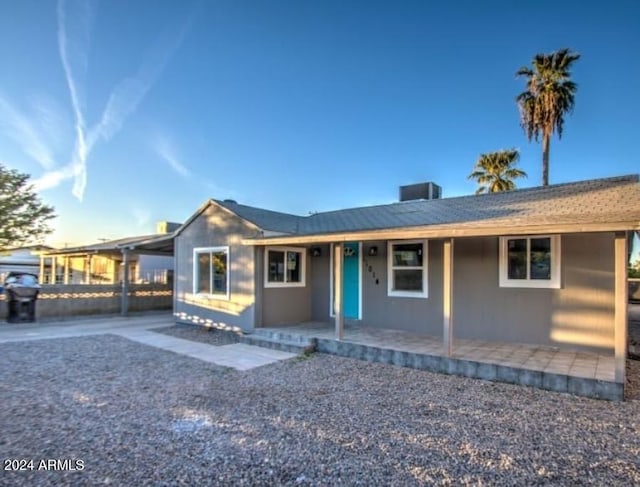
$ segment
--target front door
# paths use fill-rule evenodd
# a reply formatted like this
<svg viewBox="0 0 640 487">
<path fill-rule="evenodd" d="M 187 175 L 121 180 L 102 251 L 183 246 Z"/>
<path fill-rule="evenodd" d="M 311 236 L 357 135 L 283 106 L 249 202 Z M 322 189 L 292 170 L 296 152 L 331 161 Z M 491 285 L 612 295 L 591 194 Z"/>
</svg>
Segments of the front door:
<svg viewBox="0 0 640 487">
<path fill-rule="evenodd" d="M 343 291 L 344 298 L 344 317 L 347 319 L 360 319 L 360 265 L 359 244 L 356 242 L 344 243 Z"/>
</svg>

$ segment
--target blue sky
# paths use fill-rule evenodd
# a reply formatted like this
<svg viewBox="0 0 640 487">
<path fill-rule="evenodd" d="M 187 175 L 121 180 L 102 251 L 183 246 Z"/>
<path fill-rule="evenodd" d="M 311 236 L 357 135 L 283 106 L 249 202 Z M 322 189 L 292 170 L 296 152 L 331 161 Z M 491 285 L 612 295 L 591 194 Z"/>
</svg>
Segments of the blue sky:
<svg viewBox="0 0 640 487">
<path fill-rule="evenodd" d="M 474 193 L 475 183 L 466 179 L 480 153 L 514 147 L 521 149 L 521 167 L 530 175 L 519 186 L 537 186 L 541 182 L 540 144 L 528 142 L 521 128 L 514 99 L 525 83 L 514 76 L 519 67 L 529 64 L 533 54 L 568 47 L 583 55 L 573 73 L 579 86 L 574 114 L 567 118 L 562 140 L 552 139 L 550 179 L 552 183 L 640 172 L 637 114 L 640 110 L 636 89 L 640 84 L 640 2 L 472 1 L 217 1 L 81 1 L 6 0 L 0 3 L 0 56 L 4 67 L 0 82 L 0 163 L 31 174 L 46 202 L 55 206 L 59 215 L 50 242 L 56 245 L 89 243 L 100 239 L 155 232 L 156 220 L 184 221 L 208 198 L 230 198 L 248 204 L 297 214 L 396 201 L 398 185 L 432 180 L 441 185 L 446 197 Z"/>
</svg>

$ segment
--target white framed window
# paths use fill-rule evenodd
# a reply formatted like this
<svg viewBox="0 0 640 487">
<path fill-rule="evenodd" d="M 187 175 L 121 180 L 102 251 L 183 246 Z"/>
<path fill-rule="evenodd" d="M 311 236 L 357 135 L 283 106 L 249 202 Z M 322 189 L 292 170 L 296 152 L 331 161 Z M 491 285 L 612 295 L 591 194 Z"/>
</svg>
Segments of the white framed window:
<svg viewBox="0 0 640 487">
<path fill-rule="evenodd" d="M 306 272 L 306 248 L 284 247 L 265 247 L 265 279 L 264 283 L 265 287 L 305 287 Z"/>
<path fill-rule="evenodd" d="M 428 298 L 428 268 L 427 264 L 428 250 L 428 242 L 425 240 L 415 240 L 411 241 L 388 241 L 388 248 L 387 258 L 388 268 L 388 295 L 390 296 Z"/>
<path fill-rule="evenodd" d="M 223 246 L 217 247 L 195 248 L 193 252 L 193 261 L 194 265 L 193 278 L 194 294 L 203 295 L 217 299 L 229 299 L 229 246 Z"/>
<path fill-rule="evenodd" d="M 500 256 L 499 283 L 500 287 L 545 288 L 560 288 L 561 280 L 561 260 L 560 235 L 542 235 L 540 236 L 512 236 L 500 237 Z"/>
</svg>

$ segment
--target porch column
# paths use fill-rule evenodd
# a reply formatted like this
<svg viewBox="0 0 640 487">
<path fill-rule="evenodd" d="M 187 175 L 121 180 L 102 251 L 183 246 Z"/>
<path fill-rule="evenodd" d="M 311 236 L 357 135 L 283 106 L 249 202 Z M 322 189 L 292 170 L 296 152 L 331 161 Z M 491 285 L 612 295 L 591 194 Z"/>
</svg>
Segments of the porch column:
<svg viewBox="0 0 640 487">
<path fill-rule="evenodd" d="M 625 374 L 628 345 L 627 341 L 628 333 L 628 295 L 627 272 L 627 238 L 625 232 L 618 232 L 615 236 L 615 252 L 614 256 L 615 266 L 615 297 L 614 326 L 615 371 L 615 382 L 625 384 Z"/>
<path fill-rule="evenodd" d="M 454 243 L 453 239 L 447 239 L 444 241 L 443 258 L 444 267 L 443 272 L 443 344 L 446 355 L 450 357 L 453 351 L 453 269 Z"/>
<path fill-rule="evenodd" d="M 91 256 L 92 255 L 88 254 L 85 257 L 85 269 L 84 284 L 91 284 Z"/>
<path fill-rule="evenodd" d="M 334 298 L 335 330 L 335 338 L 338 340 L 342 340 L 344 336 L 344 320 L 343 297 L 343 280 L 342 276 L 343 272 L 343 266 L 344 246 L 341 242 L 334 244 Z"/>
<path fill-rule="evenodd" d="M 128 312 L 128 308 L 129 274 L 129 250 L 125 248 L 122 249 L 123 263 L 122 283 L 121 304 L 121 315 L 126 316 Z"/>
<path fill-rule="evenodd" d="M 66 256 L 63 261 L 64 265 L 63 283 L 66 285 L 69 284 L 69 265 L 70 257 Z"/>
<path fill-rule="evenodd" d="M 93 279 L 94 269 L 94 260 L 92 255 L 88 255 L 88 265 L 89 269 L 88 284 L 92 284 L 94 283 Z"/>
<path fill-rule="evenodd" d="M 39 278 L 39 283 L 44 283 L 45 271 L 45 256 L 40 254 Z"/>
<path fill-rule="evenodd" d="M 57 257 L 52 255 L 51 260 L 51 277 L 50 284 L 56 284 L 57 282 L 56 277 L 57 279 Z"/>
</svg>

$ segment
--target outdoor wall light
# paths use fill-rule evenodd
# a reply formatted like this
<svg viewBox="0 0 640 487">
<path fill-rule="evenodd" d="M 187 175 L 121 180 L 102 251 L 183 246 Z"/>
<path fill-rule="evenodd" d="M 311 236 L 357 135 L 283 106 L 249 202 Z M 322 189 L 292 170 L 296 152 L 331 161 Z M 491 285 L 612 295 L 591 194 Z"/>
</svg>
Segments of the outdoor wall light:
<svg viewBox="0 0 640 487">
<path fill-rule="evenodd" d="M 378 247 L 376 246 L 370 246 L 368 250 L 368 255 L 371 256 L 377 256 L 378 254 Z"/>
<path fill-rule="evenodd" d="M 319 247 L 314 247 L 311 249 L 311 253 L 313 257 L 320 257 L 322 253 L 321 248 Z"/>
</svg>

